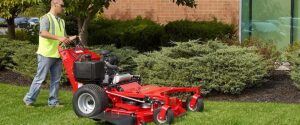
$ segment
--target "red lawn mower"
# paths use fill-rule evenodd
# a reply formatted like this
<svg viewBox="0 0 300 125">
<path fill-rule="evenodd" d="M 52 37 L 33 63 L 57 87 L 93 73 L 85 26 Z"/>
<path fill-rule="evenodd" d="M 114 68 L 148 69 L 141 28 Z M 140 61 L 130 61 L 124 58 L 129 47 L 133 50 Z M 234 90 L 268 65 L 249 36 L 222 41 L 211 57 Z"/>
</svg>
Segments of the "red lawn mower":
<svg viewBox="0 0 300 125">
<path fill-rule="evenodd" d="M 189 88 L 177 87 L 164 87 L 149 85 L 142 85 L 140 76 L 124 72 L 121 72 L 116 64 L 117 60 L 116 56 L 111 55 L 109 51 L 105 50 L 101 51 L 100 55 L 90 51 L 82 46 L 77 45 L 76 47 L 67 47 L 61 44 L 58 48 L 65 68 L 73 89 L 73 109 L 77 116 L 82 117 L 90 118 L 97 121 L 102 120 L 119 125 L 144 125 L 148 122 L 154 121 L 157 124 L 171 124 L 174 119 L 185 114 L 186 110 L 193 111 L 203 111 L 204 107 L 203 97 L 200 94 L 200 87 Z M 185 100 L 178 97 L 169 96 L 177 93 L 187 93 L 190 95 Z"/>
</svg>

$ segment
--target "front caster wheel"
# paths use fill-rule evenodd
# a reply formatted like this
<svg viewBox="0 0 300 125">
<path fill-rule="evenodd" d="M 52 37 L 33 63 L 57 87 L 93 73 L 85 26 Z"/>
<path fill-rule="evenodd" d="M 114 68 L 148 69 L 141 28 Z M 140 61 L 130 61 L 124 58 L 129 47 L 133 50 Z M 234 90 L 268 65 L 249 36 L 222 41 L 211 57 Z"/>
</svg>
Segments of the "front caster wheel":
<svg viewBox="0 0 300 125">
<path fill-rule="evenodd" d="M 171 124 L 174 120 L 174 114 L 172 110 L 170 109 L 167 110 L 166 115 L 164 120 L 160 120 L 159 117 L 159 115 L 161 108 L 158 108 L 154 111 L 153 116 L 154 122 L 157 124 Z"/>
<path fill-rule="evenodd" d="M 192 96 L 191 96 L 187 98 L 186 105 L 187 110 L 195 112 L 202 112 L 204 109 L 204 102 L 203 98 L 198 98 L 196 101 L 194 108 L 193 109 L 190 105 L 190 102 L 192 98 Z"/>
</svg>

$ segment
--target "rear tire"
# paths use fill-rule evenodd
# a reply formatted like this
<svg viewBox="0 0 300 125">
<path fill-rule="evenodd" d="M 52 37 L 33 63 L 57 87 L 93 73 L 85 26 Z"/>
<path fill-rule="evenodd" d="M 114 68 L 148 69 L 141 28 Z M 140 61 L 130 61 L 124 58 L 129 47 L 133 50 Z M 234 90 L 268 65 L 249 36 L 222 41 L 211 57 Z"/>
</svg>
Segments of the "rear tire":
<svg viewBox="0 0 300 125">
<path fill-rule="evenodd" d="M 204 109 L 204 102 L 203 98 L 198 98 L 196 101 L 194 108 L 192 108 L 190 107 L 190 103 L 192 96 L 191 96 L 187 98 L 186 103 L 186 107 L 188 111 L 198 112 L 202 112 Z"/>
<path fill-rule="evenodd" d="M 79 88 L 76 92 L 73 97 L 73 109 L 77 116 L 82 117 L 89 117 L 97 115 L 104 111 L 108 104 L 108 97 L 106 93 L 104 92 L 100 86 L 93 84 L 88 84 Z"/>
<path fill-rule="evenodd" d="M 171 124 L 174 120 L 174 115 L 173 111 L 169 108 L 166 113 L 165 118 L 164 120 L 161 120 L 157 117 L 159 117 L 159 115 L 161 108 L 157 108 L 153 113 L 153 118 L 155 123 L 158 124 Z"/>
</svg>

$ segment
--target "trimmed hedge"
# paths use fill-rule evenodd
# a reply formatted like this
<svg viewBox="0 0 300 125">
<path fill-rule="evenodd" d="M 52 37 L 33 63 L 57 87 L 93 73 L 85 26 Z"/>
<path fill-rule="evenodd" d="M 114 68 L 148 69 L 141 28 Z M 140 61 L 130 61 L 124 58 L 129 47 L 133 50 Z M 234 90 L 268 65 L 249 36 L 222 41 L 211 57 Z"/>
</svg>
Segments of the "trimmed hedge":
<svg viewBox="0 0 300 125">
<path fill-rule="evenodd" d="M 130 46 L 142 52 L 146 51 L 157 50 L 163 45 L 167 45 L 168 43 L 168 38 L 162 26 L 159 25 L 150 20 L 146 19 L 140 19 L 138 18 L 134 20 L 121 21 L 117 20 L 106 20 L 106 19 L 95 21 L 91 24 L 89 26 L 89 40 L 88 44 L 90 45 L 111 44 L 115 44 L 118 48 L 121 47 Z"/>
<path fill-rule="evenodd" d="M 183 20 L 171 22 L 164 26 L 157 24 L 151 20 L 147 19 L 136 18 L 135 20 L 128 20 L 124 21 L 118 20 L 112 20 L 102 19 L 94 21 L 89 25 L 89 45 L 110 44 L 114 44 L 118 47 L 130 46 L 133 47 L 141 52 L 156 50 L 159 50 L 161 46 L 171 46 L 170 41 L 187 41 L 191 39 L 209 40 L 210 39 L 232 39 L 235 35 L 235 29 L 233 25 L 225 24 L 216 20 L 210 21 L 193 21 Z"/>
<path fill-rule="evenodd" d="M 214 90 L 219 92 L 237 94 L 244 90 L 247 87 L 251 87 L 257 85 L 267 74 L 269 69 L 268 62 L 261 55 L 256 52 L 256 48 L 252 47 L 250 48 L 234 46 L 228 46 L 217 41 L 210 41 L 205 44 L 198 44 L 196 40 L 191 42 L 181 43 L 175 43 L 178 45 L 174 47 L 164 47 L 162 50 L 138 56 L 135 60 L 138 64 L 137 71 L 142 77 L 144 82 L 147 83 L 169 86 L 200 86 L 204 89 L 203 93 L 208 93 Z"/>
<path fill-rule="evenodd" d="M 170 40 L 175 41 L 186 41 L 194 39 L 204 40 L 225 39 L 230 39 L 234 37 L 236 32 L 235 28 L 233 25 L 225 24 L 221 22 L 220 22 L 215 19 L 216 20 L 210 21 L 196 21 L 182 20 L 171 22 L 170 22 L 165 26 L 165 30 L 170 37 Z"/>
</svg>

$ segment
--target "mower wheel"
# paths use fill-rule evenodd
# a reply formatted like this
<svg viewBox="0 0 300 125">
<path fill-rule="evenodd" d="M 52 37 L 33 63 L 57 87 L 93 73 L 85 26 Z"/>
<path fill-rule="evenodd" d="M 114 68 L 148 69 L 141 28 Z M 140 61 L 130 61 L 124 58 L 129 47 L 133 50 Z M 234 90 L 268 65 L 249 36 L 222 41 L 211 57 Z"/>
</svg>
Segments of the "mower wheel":
<svg viewBox="0 0 300 125">
<path fill-rule="evenodd" d="M 99 114 L 104 111 L 108 104 L 108 97 L 106 93 L 104 92 L 100 86 L 93 84 L 88 84 L 79 88 L 76 92 L 73 97 L 73 109 L 78 117 L 90 117 Z"/>
<path fill-rule="evenodd" d="M 171 124 L 174 120 L 174 112 L 170 109 L 167 110 L 166 115 L 164 120 L 160 120 L 159 117 L 159 115 L 161 108 L 156 108 L 158 109 L 154 110 L 153 117 L 155 123 L 158 124 Z"/>
<path fill-rule="evenodd" d="M 186 103 L 186 107 L 188 111 L 198 112 L 202 112 L 204 109 L 204 102 L 203 98 L 199 98 L 196 100 L 196 104 L 195 104 L 194 108 L 192 108 L 190 107 L 190 103 L 192 96 L 191 96 L 187 98 Z"/>
</svg>

